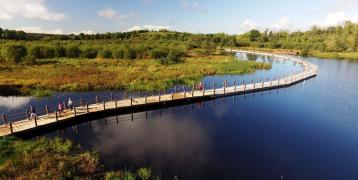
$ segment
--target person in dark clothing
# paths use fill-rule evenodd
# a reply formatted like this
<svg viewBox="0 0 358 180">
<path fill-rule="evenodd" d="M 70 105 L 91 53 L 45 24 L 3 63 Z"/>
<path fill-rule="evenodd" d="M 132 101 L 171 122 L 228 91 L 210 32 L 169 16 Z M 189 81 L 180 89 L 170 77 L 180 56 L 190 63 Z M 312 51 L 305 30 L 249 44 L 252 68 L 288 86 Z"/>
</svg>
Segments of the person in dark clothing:
<svg viewBox="0 0 358 180">
<path fill-rule="evenodd" d="M 36 113 L 36 108 L 31 104 L 30 103 L 29 110 L 30 108 L 29 115 L 30 113 L 29 118 L 29 120 L 32 120 L 34 118 L 38 118 L 37 114 Z"/>
</svg>

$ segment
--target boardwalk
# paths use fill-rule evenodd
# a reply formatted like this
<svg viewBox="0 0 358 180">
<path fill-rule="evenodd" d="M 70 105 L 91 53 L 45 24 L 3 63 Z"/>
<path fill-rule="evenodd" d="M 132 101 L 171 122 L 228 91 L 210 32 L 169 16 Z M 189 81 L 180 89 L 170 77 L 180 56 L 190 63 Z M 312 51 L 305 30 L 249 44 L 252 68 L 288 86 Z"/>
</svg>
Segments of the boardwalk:
<svg viewBox="0 0 358 180">
<path fill-rule="evenodd" d="M 213 98 L 232 95 L 249 93 L 287 87 L 313 77 L 317 76 L 317 66 L 309 62 L 301 60 L 295 57 L 291 57 L 280 55 L 276 55 L 264 53 L 254 53 L 256 54 L 272 56 L 286 60 L 291 60 L 301 65 L 303 70 L 298 73 L 293 73 L 288 76 L 269 81 L 268 80 L 256 83 L 247 83 L 243 81 L 239 84 L 234 84 L 233 86 L 227 87 L 224 81 L 224 87 L 216 88 L 214 83 L 210 89 L 196 90 L 194 88 L 190 91 L 186 91 L 161 95 L 132 98 L 121 100 L 113 100 L 98 102 L 91 104 L 83 104 L 75 107 L 72 111 L 68 110 L 63 113 L 53 112 L 49 112 L 46 114 L 38 117 L 38 119 L 32 120 L 25 119 L 14 122 L 6 122 L 6 116 L 3 116 L 4 124 L 0 126 L 0 136 L 32 130 L 41 127 L 45 127 L 49 125 L 53 125 L 60 122 L 68 121 L 72 121 L 77 118 L 82 116 L 109 110 L 117 110 L 134 108 L 139 107 L 148 107 L 160 104 L 171 103 L 182 100 L 188 100 L 202 98 Z M 242 52 L 252 53 L 253 52 L 241 51 Z"/>
</svg>

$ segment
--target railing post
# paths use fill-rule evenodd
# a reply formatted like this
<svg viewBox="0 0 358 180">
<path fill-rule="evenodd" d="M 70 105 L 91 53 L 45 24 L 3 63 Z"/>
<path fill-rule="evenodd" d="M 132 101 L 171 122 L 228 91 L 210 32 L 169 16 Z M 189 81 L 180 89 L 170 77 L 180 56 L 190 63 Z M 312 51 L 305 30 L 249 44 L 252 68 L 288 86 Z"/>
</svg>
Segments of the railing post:
<svg viewBox="0 0 358 180">
<path fill-rule="evenodd" d="M 124 94 L 124 99 L 127 99 L 127 91 L 125 91 Z"/>
<path fill-rule="evenodd" d="M 161 99 L 161 93 L 159 91 L 159 93 L 158 97 L 159 95 L 158 100 L 160 103 Z"/>
<path fill-rule="evenodd" d="M 13 127 L 12 122 L 9 122 L 10 129 L 11 135 L 13 132 Z"/>
<path fill-rule="evenodd" d="M 172 92 L 171 95 L 171 100 L 175 99 L 174 98 L 174 92 Z"/>
<path fill-rule="evenodd" d="M 236 87 L 237 89 L 236 82 L 236 81 L 234 81 L 234 92 L 236 92 Z"/>
<path fill-rule="evenodd" d="M 76 107 L 74 106 L 73 108 L 74 112 L 74 116 L 77 116 Z"/>
<path fill-rule="evenodd" d="M 147 95 L 145 95 L 145 104 L 147 104 Z"/>
<path fill-rule="evenodd" d="M 133 98 L 130 98 L 130 106 L 133 106 Z"/>
<path fill-rule="evenodd" d="M 89 105 L 90 104 L 86 103 L 86 110 L 88 114 L 89 112 Z"/>
<path fill-rule="evenodd" d="M 186 92 L 185 88 L 183 92 L 184 94 L 184 98 L 186 98 Z"/>
<path fill-rule="evenodd" d="M 96 95 L 96 104 L 98 104 L 98 95 Z"/>
<path fill-rule="evenodd" d="M 115 108 L 119 107 L 118 106 L 117 102 L 117 98 L 115 98 L 114 102 L 115 100 Z"/>
<path fill-rule="evenodd" d="M 224 80 L 224 88 L 223 86 L 224 90 L 224 94 L 226 94 L 226 82 L 228 81 Z"/>
<path fill-rule="evenodd" d="M 6 115 L 4 114 L 2 114 L 2 118 L 4 122 L 4 124 L 8 124 L 7 123 Z"/>
<path fill-rule="evenodd" d="M 35 122 L 34 120 L 35 124 L 35 127 L 39 126 L 38 125 L 37 120 L 37 116 L 36 115 L 34 116 Z"/>
<path fill-rule="evenodd" d="M 103 100 L 103 110 L 107 109 L 106 108 L 105 104 L 105 100 Z"/>
<path fill-rule="evenodd" d="M 215 86 L 215 82 L 213 82 L 213 95 L 215 95 L 216 87 Z"/>
<path fill-rule="evenodd" d="M 46 113 L 48 116 L 49 112 L 49 111 L 47 103 L 45 107 Z"/>
<path fill-rule="evenodd" d="M 203 82 L 203 90 L 202 94 L 203 92 L 202 96 L 206 95 L 205 94 L 205 84 Z"/>
<path fill-rule="evenodd" d="M 27 119 L 31 118 L 29 116 L 29 111 L 30 110 L 26 109 L 26 115 Z"/>
<path fill-rule="evenodd" d="M 192 89 L 192 97 L 194 97 L 195 84 L 193 84 Z"/>
<path fill-rule="evenodd" d="M 57 122 L 58 120 L 58 111 L 56 109 L 55 114 L 55 118 Z"/>
</svg>

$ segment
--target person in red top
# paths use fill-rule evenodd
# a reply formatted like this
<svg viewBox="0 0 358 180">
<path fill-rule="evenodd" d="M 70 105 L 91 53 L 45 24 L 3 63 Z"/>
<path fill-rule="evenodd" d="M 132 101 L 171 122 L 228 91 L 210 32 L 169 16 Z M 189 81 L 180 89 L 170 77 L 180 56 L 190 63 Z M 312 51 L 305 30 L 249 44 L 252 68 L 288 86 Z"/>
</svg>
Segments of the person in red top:
<svg viewBox="0 0 358 180">
<path fill-rule="evenodd" d="M 59 101 L 58 108 L 59 113 L 60 112 L 64 112 L 64 107 L 61 101 Z"/>
</svg>

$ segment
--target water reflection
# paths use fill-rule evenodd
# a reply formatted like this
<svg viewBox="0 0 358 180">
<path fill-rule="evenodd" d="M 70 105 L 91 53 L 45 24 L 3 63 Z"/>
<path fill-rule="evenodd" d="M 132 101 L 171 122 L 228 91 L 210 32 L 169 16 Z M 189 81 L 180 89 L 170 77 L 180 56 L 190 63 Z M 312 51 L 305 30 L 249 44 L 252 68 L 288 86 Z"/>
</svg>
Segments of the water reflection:
<svg viewBox="0 0 358 180">
<path fill-rule="evenodd" d="M 4 109 L 8 111 L 16 109 L 23 108 L 28 105 L 33 98 L 31 97 L 20 97 L 14 96 L 4 97 L 0 96 L 0 109 Z"/>
</svg>

